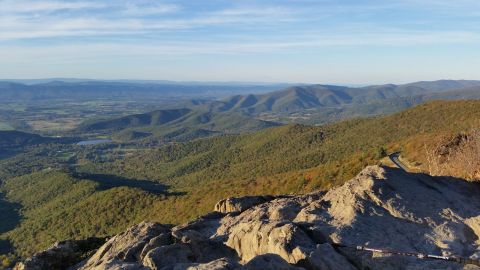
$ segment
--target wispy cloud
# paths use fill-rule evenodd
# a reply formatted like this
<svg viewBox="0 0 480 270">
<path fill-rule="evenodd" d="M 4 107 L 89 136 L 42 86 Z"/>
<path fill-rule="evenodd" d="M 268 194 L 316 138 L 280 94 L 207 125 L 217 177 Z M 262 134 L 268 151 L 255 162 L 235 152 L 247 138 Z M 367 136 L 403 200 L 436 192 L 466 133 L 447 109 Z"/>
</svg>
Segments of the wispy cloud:
<svg viewBox="0 0 480 270">
<path fill-rule="evenodd" d="M 328 48 L 359 46 L 401 46 L 443 44 L 453 44 L 480 43 L 480 35 L 472 32 L 409 32 L 401 31 L 393 32 L 387 33 L 369 33 L 365 32 L 350 36 L 341 34 L 333 35 L 291 35 L 288 40 L 252 40 L 248 42 L 239 42 L 235 40 L 221 43 L 216 42 L 190 41 L 161 42 L 135 43 L 129 41 L 117 43 L 73 43 L 53 45 L 33 46 L 26 45 L 6 46 L 0 52 L 0 58 L 6 61 L 52 61 L 56 59 L 106 59 L 110 58 L 171 56 L 182 55 L 233 55 L 274 53 L 278 54 L 307 51 L 315 51 Z"/>
<path fill-rule="evenodd" d="M 406 12 L 408 19 L 399 21 L 395 16 L 385 17 L 385 10 L 395 13 L 403 9 L 439 9 L 444 10 L 461 9 L 461 11 L 450 15 L 454 17 L 470 9 L 472 14 L 479 14 L 473 7 L 480 7 L 480 2 L 473 0 L 427 0 L 423 1 L 405 0 L 367 0 L 360 4 L 356 1 L 315 1 L 307 0 L 291 1 L 294 5 L 286 1 L 267 1 L 254 4 L 254 1 L 226 1 L 218 7 L 201 8 L 188 6 L 187 2 L 183 2 L 184 6 L 164 1 L 142 0 L 137 1 L 117 0 L 95 1 L 26 0 L 25 0 L 0 0 L 0 41 L 11 41 L 25 39 L 37 39 L 71 37 L 129 36 L 133 38 L 155 36 L 163 31 L 188 30 L 189 36 L 195 36 L 195 31 L 200 29 L 216 37 L 232 33 L 250 35 L 255 37 L 270 36 L 275 33 L 280 38 L 291 32 L 299 33 L 328 31 L 332 36 L 344 32 L 346 36 L 350 27 L 360 25 L 369 25 L 369 32 L 380 33 L 385 26 L 402 27 L 407 31 L 423 26 L 435 26 L 438 33 L 445 15 L 435 21 L 431 16 L 416 17 Z M 445 31 L 453 31 L 455 27 L 445 26 Z M 476 30 L 474 26 L 460 30 L 471 31 Z M 475 21 L 469 23 L 475 26 Z M 173 38 L 179 38 L 176 34 Z"/>
<path fill-rule="evenodd" d="M 324 51 L 346 50 L 350 49 L 361 54 L 367 50 L 375 50 L 380 47 L 394 50 L 399 47 L 418 48 L 432 48 L 445 45 L 480 45 L 480 2 L 476 0 L 426 0 L 422 1 L 408 0 L 366 0 L 361 2 L 352 0 L 341 1 L 329 0 L 249 0 L 241 1 L 219 0 L 212 1 L 162 0 L 105 0 L 101 1 L 55 0 L 0 0 L 0 59 L 11 64 L 22 63 L 27 66 L 30 62 L 43 63 L 74 63 L 84 58 L 94 63 L 97 59 L 104 59 L 108 62 L 126 58 L 135 59 L 139 57 L 148 62 L 149 57 L 166 58 L 201 56 L 210 56 L 214 59 L 240 55 L 243 60 L 243 55 L 265 55 L 280 54 L 296 56 L 306 52 L 322 55 Z"/>
<path fill-rule="evenodd" d="M 176 17 L 162 16 L 157 16 L 175 14 L 181 11 L 182 7 L 178 5 L 152 2 L 143 2 L 135 3 L 119 1 L 101 5 L 88 2 L 83 3 L 75 2 L 39 2 L 28 10 L 33 13 L 26 15 L 27 9 L 21 9 L 29 1 L 23 0 L 23 4 L 14 3 L 10 0 L 4 0 L 3 5 L 8 7 L 1 11 L 0 22 L 0 41 L 16 40 L 21 39 L 50 38 L 111 35 L 128 36 L 144 36 L 149 34 L 156 34 L 160 31 L 166 31 L 186 29 L 197 29 L 212 26 L 226 26 L 230 25 L 239 26 L 251 25 L 257 27 L 262 24 L 267 25 L 289 22 L 295 19 L 289 9 L 277 7 L 253 8 L 231 8 L 213 11 L 195 12 Z M 85 12 L 67 13 L 53 13 L 57 10 L 74 9 Z M 85 9 L 99 9 L 103 12 L 86 12 Z M 44 11 L 43 15 L 32 11 Z"/>
<path fill-rule="evenodd" d="M 232 16 L 276 16 L 274 17 L 283 16 L 288 16 L 294 13 L 294 9 L 290 8 L 275 6 L 257 6 L 253 7 L 245 7 L 229 8 L 212 13 L 215 15 Z"/>
<path fill-rule="evenodd" d="M 153 3 L 134 3 L 128 2 L 123 5 L 118 5 L 117 7 L 119 10 L 119 15 L 128 16 L 139 16 L 154 15 L 158 15 L 177 12 L 181 10 L 181 6 L 175 4 Z"/>
<path fill-rule="evenodd" d="M 102 8 L 107 7 L 104 3 L 84 1 L 73 2 L 57 1 L 45 1 L 41 0 L 39 1 L 17 0 L 2 0 L 0 3 L 0 14 L 11 14 L 39 12 L 49 12 L 49 13 L 61 10 L 77 10 L 81 9 Z"/>
</svg>

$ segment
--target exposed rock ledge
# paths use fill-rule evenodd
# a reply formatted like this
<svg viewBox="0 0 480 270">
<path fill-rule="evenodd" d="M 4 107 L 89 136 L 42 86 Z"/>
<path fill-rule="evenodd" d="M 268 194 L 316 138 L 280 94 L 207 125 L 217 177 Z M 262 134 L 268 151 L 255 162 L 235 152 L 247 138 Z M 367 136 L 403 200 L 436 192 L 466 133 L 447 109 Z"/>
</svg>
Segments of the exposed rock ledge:
<svg viewBox="0 0 480 270">
<path fill-rule="evenodd" d="M 359 245 L 396 250 L 478 258 L 480 254 L 480 189 L 478 185 L 455 179 L 434 177 L 418 174 L 408 174 L 397 169 L 372 166 L 365 169 L 356 177 L 342 186 L 326 192 L 280 198 L 268 197 L 249 197 L 223 200 L 214 208 L 218 211 L 186 224 L 171 228 L 157 223 L 141 223 L 110 239 L 88 259 L 70 268 L 79 270 L 130 269 L 194 270 L 209 269 L 321 269 L 480 269 L 480 267 L 449 262 L 418 259 L 413 257 L 389 256 L 344 248 L 334 247 L 330 243 L 340 243 L 350 246 Z M 18 264 L 16 269 L 47 269 L 27 264 Z M 30 260 L 42 260 L 37 256 Z"/>
</svg>

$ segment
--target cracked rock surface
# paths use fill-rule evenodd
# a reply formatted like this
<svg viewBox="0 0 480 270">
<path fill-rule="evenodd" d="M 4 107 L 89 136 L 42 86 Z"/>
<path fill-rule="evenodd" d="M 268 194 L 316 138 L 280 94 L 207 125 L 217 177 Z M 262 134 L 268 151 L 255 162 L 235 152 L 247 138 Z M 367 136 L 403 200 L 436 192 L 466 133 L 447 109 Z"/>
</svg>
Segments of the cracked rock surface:
<svg viewBox="0 0 480 270">
<path fill-rule="evenodd" d="M 358 176 L 342 185 L 327 192 L 320 192 L 297 196 L 264 196 L 226 199 L 217 204 L 214 212 L 191 222 L 171 228 L 162 224 L 144 222 L 130 228 L 125 232 L 111 238 L 88 259 L 69 268 L 78 270 L 129 269 L 160 269 L 164 270 L 197 269 L 306 269 L 310 270 L 365 269 L 480 269 L 478 266 L 445 261 L 421 259 L 413 257 L 358 251 L 351 247 L 362 246 L 383 249 L 480 259 L 480 188 L 478 184 L 445 177 L 433 177 L 422 174 L 410 174 L 394 168 L 371 166 L 364 169 Z M 22 269 L 43 269 L 24 266 Z M 349 247 L 338 247 L 338 243 Z"/>
</svg>

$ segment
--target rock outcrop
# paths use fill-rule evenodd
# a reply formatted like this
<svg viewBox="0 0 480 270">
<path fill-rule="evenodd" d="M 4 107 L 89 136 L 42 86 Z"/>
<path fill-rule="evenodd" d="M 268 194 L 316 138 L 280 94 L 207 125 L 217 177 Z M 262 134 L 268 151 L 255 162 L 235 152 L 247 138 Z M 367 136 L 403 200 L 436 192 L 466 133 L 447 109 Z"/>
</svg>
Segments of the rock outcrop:
<svg viewBox="0 0 480 270">
<path fill-rule="evenodd" d="M 440 260 L 422 259 L 410 256 L 403 256 L 356 250 L 356 246 L 449 256 L 459 256 L 477 260 L 480 256 L 480 188 L 478 184 L 451 178 L 436 177 L 420 174 L 410 174 L 394 168 L 372 166 L 365 169 L 358 176 L 341 186 L 326 192 L 319 192 L 299 196 L 231 198 L 220 202 L 215 206 L 215 212 L 188 223 L 171 228 L 160 224 L 152 223 L 142 223 L 110 239 L 87 260 L 71 269 L 89 270 L 94 269 L 178 269 L 235 269 L 239 270 L 274 269 L 345 270 L 364 269 L 480 269 L 478 266 Z M 48 269 L 23 267 L 18 269 Z"/>
<path fill-rule="evenodd" d="M 131 263 L 128 265 L 135 265 L 134 263 L 142 260 L 141 255 L 144 248 L 151 242 L 155 242 L 154 238 L 158 237 L 162 237 L 165 233 L 169 234 L 170 228 L 160 224 L 143 222 L 133 227 L 132 227 L 125 232 L 115 236 L 107 241 L 80 269 L 111 269 L 102 266 L 105 265 L 112 264 L 112 261 L 118 260 L 122 262 Z M 159 241 L 163 244 L 169 244 L 169 241 L 165 242 Z"/>
<path fill-rule="evenodd" d="M 284 221 L 253 221 L 248 223 L 242 223 L 238 224 L 230 231 L 226 245 L 234 249 L 242 260 L 247 262 L 259 255 L 271 253 L 278 255 L 288 262 L 294 264 L 307 258 L 309 252 L 315 248 L 315 243 L 308 237 L 306 233 L 292 222 Z"/>
<path fill-rule="evenodd" d="M 214 211 L 222 213 L 233 213 L 242 212 L 247 209 L 259 204 L 267 202 L 275 198 L 272 196 L 247 196 L 243 197 L 237 198 L 232 197 L 219 201 L 214 207 Z"/>
</svg>

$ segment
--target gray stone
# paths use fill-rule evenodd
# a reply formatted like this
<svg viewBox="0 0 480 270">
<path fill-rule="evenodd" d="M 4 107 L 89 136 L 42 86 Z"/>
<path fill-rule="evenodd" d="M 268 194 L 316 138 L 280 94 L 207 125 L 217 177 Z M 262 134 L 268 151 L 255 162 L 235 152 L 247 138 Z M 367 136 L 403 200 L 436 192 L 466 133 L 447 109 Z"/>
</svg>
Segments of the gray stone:
<svg viewBox="0 0 480 270">
<path fill-rule="evenodd" d="M 303 270 L 304 268 L 293 266 L 286 262 L 283 258 L 278 255 L 274 254 L 264 254 L 255 257 L 242 267 L 238 270 Z M 340 269 L 342 268 L 337 268 Z"/>
<path fill-rule="evenodd" d="M 306 264 L 308 269 L 315 270 L 335 270 L 339 269 L 346 270 L 357 270 L 351 263 L 347 261 L 345 257 L 336 252 L 334 248 L 329 244 L 320 244 L 308 257 L 306 260 Z"/>
<path fill-rule="evenodd" d="M 234 270 L 239 268 L 240 266 L 238 263 L 230 259 L 226 258 L 222 258 L 210 262 L 208 263 L 202 263 L 180 264 L 176 264 L 175 266 L 171 267 L 165 267 L 160 270 Z"/>
<path fill-rule="evenodd" d="M 90 267 L 89 270 L 148 270 L 150 269 L 138 263 L 134 262 L 125 262 L 119 259 L 111 259 L 109 260 L 103 261 L 98 265 Z"/>
<path fill-rule="evenodd" d="M 161 269 L 165 267 L 172 267 L 177 264 L 182 263 L 191 263 L 195 261 L 195 257 L 192 251 L 188 245 L 181 243 L 155 248 L 149 251 L 145 256 L 143 260 L 143 265 L 155 270 Z"/>
<path fill-rule="evenodd" d="M 157 247 L 159 247 L 168 245 L 173 244 L 173 238 L 171 234 L 169 233 L 163 233 L 151 239 L 150 240 L 143 248 L 140 254 L 139 260 L 141 261 L 146 255 L 149 251 Z"/>
<path fill-rule="evenodd" d="M 80 269 L 94 269 L 94 267 L 104 264 L 106 262 L 110 262 L 115 259 L 119 259 L 125 262 L 135 262 L 140 260 L 141 253 L 145 245 L 153 238 L 162 234 L 169 233 L 169 227 L 156 223 L 151 223 L 143 222 L 130 228 L 125 232 L 113 237 L 104 244 Z"/>
<path fill-rule="evenodd" d="M 228 198 L 220 201 L 215 205 L 214 210 L 215 211 L 223 213 L 229 213 L 242 212 L 247 209 L 251 208 L 253 206 L 263 203 L 267 202 L 275 198 L 271 196 L 247 196 L 245 197 L 236 198 L 234 197 Z"/>
<path fill-rule="evenodd" d="M 315 243 L 306 235 L 304 231 L 294 224 L 290 222 L 264 221 L 253 221 L 248 223 L 241 223 L 232 228 L 226 243 L 228 246 L 236 250 L 242 261 L 249 261 L 259 255 L 270 253 L 276 254 L 280 256 L 288 262 L 294 264 L 306 258 L 311 251 L 315 248 Z"/>
</svg>

